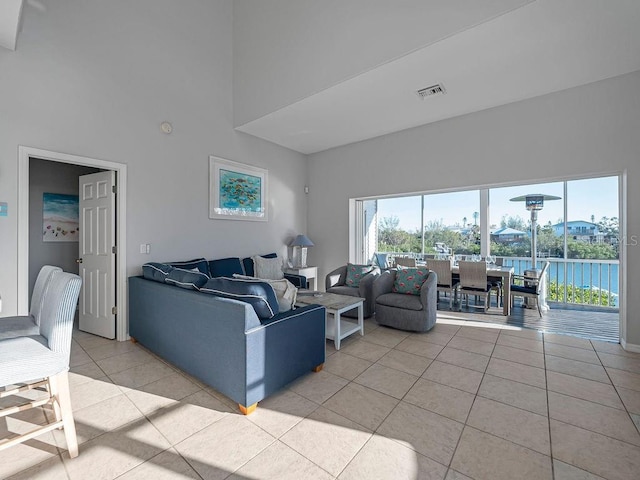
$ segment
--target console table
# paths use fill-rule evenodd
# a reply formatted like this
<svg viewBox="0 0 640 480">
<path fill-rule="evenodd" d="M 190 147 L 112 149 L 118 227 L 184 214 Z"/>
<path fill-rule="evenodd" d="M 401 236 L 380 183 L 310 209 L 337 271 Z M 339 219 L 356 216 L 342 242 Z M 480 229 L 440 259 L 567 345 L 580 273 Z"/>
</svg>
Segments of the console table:
<svg viewBox="0 0 640 480">
<path fill-rule="evenodd" d="M 316 284 L 317 274 L 317 266 L 307 266 L 305 267 L 294 267 L 286 268 L 283 272 L 295 275 L 300 275 L 306 277 L 309 282 L 308 288 L 311 290 L 316 290 L 317 286 Z"/>
</svg>

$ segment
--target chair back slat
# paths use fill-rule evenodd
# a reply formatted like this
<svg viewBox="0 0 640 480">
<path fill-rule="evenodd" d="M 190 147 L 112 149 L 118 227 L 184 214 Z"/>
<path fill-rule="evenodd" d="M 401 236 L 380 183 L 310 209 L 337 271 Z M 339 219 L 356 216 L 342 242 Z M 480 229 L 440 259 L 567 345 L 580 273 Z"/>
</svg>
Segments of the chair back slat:
<svg viewBox="0 0 640 480">
<path fill-rule="evenodd" d="M 54 272 L 60 272 L 63 270 L 57 266 L 44 265 L 41 269 L 38 275 L 33 289 L 30 306 L 30 314 L 38 325 L 40 325 L 40 319 L 42 308 L 42 303 L 45 290 Z"/>
<path fill-rule="evenodd" d="M 437 281 L 438 285 L 447 286 L 452 286 L 452 260 L 440 260 L 428 258 L 426 262 L 428 269 L 434 271 L 437 276 Z"/>
<path fill-rule="evenodd" d="M 396 266 L 412 267 L 416 267 L 416 259 L 411 257 L 395 257 L 394 261 Z"/>
<path fill-rule="evenodd" d="M 462 288 L 469 288 L 487 290 L 487 271 L 486 262 L 482 262 L 460 261 L 459 264 L 460 284 Z"/>
<path fill-rule="evenodd" d="M 81 285 L 81 278 L 77 275 L 64 272 L 53 272 L 52 277 L 44 293 L 42 304 L 42 309 L 40 329 L 40 333 L 48 342 L 49 349 L 58 353 L 70 353 L 73 323 Z"/>
</svg>

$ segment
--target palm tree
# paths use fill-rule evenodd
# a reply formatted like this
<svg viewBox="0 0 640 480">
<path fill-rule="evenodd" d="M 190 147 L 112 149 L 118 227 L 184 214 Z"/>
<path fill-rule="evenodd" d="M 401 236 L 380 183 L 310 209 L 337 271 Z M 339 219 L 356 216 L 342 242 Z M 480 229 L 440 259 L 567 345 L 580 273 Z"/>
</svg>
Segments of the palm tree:
<svg viewBox="0 0 640 480">
<path fill-rule="evenodd" d="M 477 221 L 479 216 L 479 212 L 475 211 L 477 212 L 473 212 L 474 224 L 474 226 L 477 226 Z"/>
<path fill-rule="evenodd" d="M 463 217 L 462 222 L 463 220 L 463 228 L 465 228 L 467 224 L 467 217 L 465 217 L 467 216 Z"/>
</svg>

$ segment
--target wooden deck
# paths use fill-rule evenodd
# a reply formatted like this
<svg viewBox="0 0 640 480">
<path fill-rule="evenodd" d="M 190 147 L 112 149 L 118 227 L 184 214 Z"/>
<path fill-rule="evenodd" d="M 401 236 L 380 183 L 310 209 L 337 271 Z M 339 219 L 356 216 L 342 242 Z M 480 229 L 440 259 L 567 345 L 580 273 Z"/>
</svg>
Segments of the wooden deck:
<svg viewBox="0 0 640 480">
<path fill-rule="evenodd" d="M 549 303 L 550 309 L 540 318 L 536 309 L 523 308 L 517 299 L 510 316 L 502 316 L 502 307 L 498 308 L 494 302 L 486 313 L 473 307 L 471 301 L 468 310 L 463 304 L 462 311 L 455 311 L 458 306 L 454 305 L 454 311 L 449 310 L 448 298 L 441 298 L 438 307 L 438 318 L 453 319 L 457 320 L 492 323 L 532 329 L 548 333 L 566 334 L 591 339 L 619 343 L 619 309 L 555 303 Z"/>
</svg>

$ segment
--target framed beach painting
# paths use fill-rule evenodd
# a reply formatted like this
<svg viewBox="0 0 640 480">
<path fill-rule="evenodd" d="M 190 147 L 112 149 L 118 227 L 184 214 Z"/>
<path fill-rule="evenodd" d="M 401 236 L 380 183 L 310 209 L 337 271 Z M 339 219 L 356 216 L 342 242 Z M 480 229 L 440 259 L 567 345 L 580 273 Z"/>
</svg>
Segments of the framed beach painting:
<svg viewBox="0 0 640 480">
<path fill-rule="evenodd" d="M 43 242 L 79 242 L 79 199 L 78 195 L 73 195 L 50 193 L 43 193 Z"/>
<path fill-rule="evenodd" d="M 210 199 L 209 218 L 216 219 L 245 220 L 252 221 L 268 221 L 268 216 L 267 202 L 268 170 L 232 161 L 210 155 Z"/>
</svg>

